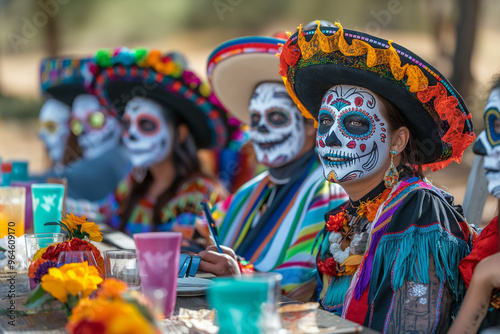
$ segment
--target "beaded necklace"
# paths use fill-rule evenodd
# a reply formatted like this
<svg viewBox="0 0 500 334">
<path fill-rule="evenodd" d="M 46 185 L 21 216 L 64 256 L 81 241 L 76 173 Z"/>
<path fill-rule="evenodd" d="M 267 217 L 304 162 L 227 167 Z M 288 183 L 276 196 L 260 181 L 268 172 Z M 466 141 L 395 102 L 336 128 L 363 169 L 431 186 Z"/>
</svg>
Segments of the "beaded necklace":
<svg viewBox="0 0 500 334">
<path fill-rule="evenodd" d="M 331 276 L 337 276 L 350 275 L 354 273 L 360 265 L 363 258 L 363 254 L 353 254 L 351 247 L 351 242 L 359 243 L 362 239 L 364 234 L 368 237 L 367 232 L 356 234 L 356 231 L 362 231 L 361 225 L 364 217 L 369 224 L 373 222 L 376 216 L 379 207 L 388 197 L 393 188 L 388 188 L 372 199 L 368 199 L 359 203 L 359 206 L 354 206 L 351 201 L 344 206 L 339 212 L 329 217 L 326 223 L 326 229 L 330 234 L 329 239 L 331 256 L 322 261 L 318 259 L 317 266 L 319 271 L 323 274 Z"/>
</svg>

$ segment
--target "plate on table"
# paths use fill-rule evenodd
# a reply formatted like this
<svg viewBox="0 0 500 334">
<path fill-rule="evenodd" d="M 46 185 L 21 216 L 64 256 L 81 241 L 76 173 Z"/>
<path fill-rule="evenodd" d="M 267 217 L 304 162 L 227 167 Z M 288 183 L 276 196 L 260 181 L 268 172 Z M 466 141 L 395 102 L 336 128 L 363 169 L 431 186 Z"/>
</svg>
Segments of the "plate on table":
<svg viewBox="0 0 500 334">
<path fill-rule="evenodd" d="M 211 284 L 214 284 L 212 280 L 196 277 L 187 277 L 183 278 L 177 278 L 177 296 L 183 297 L 192 296 L 200 296 L 205 295 L 206 291 Z"/>
</svg>

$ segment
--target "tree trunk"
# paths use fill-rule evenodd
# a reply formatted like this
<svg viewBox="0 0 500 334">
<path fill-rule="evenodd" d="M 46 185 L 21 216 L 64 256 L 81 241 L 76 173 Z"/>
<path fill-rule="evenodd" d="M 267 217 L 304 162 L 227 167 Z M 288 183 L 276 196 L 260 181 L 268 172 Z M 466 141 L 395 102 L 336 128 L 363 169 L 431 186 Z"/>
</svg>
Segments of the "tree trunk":
<svg viewBox="0 0 500 334">
<path fill-rule="evenodd" d="M 471 71 L 471 60 L 476 34 L 480 0 L 458 0 L 459 10 L 459 16 L 456 29 L 456 41 L 455 54 L 453 60 L 453 74 L 451 80 L 452 83 L 464 98 L 469 95 L 471 84 L 473 79 Z"/>
<path fill-rule="evenodd" d="M 59 32 L 57 28 L 57 16 L 59 15 L 50 16 L 49 14 L 49 17 L 46 28 L 46 32 L 47 44 L 46 44 L 48 56 L 53 57 L 58 55 L 59 47 Z"/>
</svg>

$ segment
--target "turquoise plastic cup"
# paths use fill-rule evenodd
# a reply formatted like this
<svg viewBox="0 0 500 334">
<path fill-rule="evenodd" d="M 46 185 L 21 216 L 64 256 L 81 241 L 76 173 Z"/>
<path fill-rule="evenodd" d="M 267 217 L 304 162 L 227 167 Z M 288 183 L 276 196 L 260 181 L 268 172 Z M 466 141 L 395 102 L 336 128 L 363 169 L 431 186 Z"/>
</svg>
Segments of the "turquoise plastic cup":
<svg viewBox="0 0 500 334">
<path fill-rule="evenodd" d="M 210 287 L 207 292 L 207 296 L 211 307 L 216 309 L 216 321 L 219 327 L 219 334 L 251 334 L 266 333 L 266 318 L 265 314 L 268 297 L 269 284 L 261 280 L 250 280 L 234 278 L 222 278 L 214 280 L 215 284 Z"/>
<path fill-rule="evenodd" d="M 29 180 L 28 171 L 28 162 L 26 161 L 12 161 L 11 181 L 27 181 Z"/>
<path fill-rule="evenodd" d="M 60 221 L 63 208 L 64 190 L 65 190 L 64 185 L 58 184 L 33 184 L 31 187 L 32 193 L 33 219 L 34 233 L 61 233 L 61 226 L 55 225 L 45 226 L 44 224 L 48 222 L 56 222 Z"/>
</svg>

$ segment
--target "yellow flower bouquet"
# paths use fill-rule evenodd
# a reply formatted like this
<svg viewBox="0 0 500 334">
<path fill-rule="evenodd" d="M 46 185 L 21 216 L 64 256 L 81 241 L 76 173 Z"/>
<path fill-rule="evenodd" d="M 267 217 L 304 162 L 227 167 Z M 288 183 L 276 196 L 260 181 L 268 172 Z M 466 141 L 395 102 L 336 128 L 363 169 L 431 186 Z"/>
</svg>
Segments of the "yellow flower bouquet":
<svg viewBox="0 0 500 334">
<path fill-rule="evenodd" d="M 40 283 L 43 275 L 47 274 L 49 269 L 57 266 L 58 257 L 62 251 L 90 251 L 95 258 L 99 274 L 104 278 L 104 261 L 99 251 L 90 241 L 100 242 L 103 238 L 99 226 L 92 222 L 88 222 L 85 216 L 79 217 L 71 213 L 59 222 L 52 222 L 44 224 L 46 225 L 60 225 L 66 233 L 66 241 L 43 248 L 39 249 L 34 255 L 29 267 L 28 274 L 29 278 L 36 284 Z"/>
<path fill-rule="evenodd" d="M 147 301 L 135 290 L 127 291 L 127 285 L 123 282 L 111 278 L 104 281 L 100 286 L 96 293 L 96 298 L 92 299 L 82 299 L 79 303 L 73 310 L 66 327 L 67 331 L 72 334 L 80 333 L 111 334 L 131 334 L 136 333 L 155 334 L 160 332 L 155 325 L 155 319 Z"/>
<path fill-rule="evenodd" d="M 51 303 L 56 300 L 58 300 L 63 303 L 63 307 L 69 315 L 71 311 L 78 303 L 82 299 L 88 298 L 97 288 L 97 285 L 103 281 L 96 267 L 88 265 L 87 261 L 80 263 L 71 263 L 65 264 L 59 268 L 55 267 L 48 268 L 48 273 L 41 277 L 41 283 L 30 295 L 25 305 L 29 308 L 33 309 L 41 306 L 42 310 L 45 304 Z"/>
</svg>

